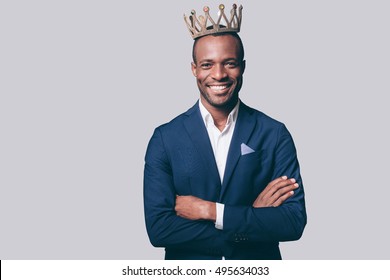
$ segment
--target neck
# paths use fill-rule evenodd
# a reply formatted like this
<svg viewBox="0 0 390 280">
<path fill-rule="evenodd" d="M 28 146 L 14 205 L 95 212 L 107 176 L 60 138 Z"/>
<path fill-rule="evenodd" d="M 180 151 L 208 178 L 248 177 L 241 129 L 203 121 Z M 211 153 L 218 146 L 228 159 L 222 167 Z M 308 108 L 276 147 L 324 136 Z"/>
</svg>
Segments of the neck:
<svg viewBox="0 0 390 280">
<path fill-rule="evenodd" d="M 218 107 L 210 105 L 209 103 L 202 98 L 199 100 L 201 101 L 203 105 L 211 115 L 214 121 L 215 126 L 220 130 L 222 131 L 224 128 L 226 124 L 228 117 L 230 113 L 236 105 L 238 101 L 238 98 L 234 100 L 225 106 Z"/>
</svg>

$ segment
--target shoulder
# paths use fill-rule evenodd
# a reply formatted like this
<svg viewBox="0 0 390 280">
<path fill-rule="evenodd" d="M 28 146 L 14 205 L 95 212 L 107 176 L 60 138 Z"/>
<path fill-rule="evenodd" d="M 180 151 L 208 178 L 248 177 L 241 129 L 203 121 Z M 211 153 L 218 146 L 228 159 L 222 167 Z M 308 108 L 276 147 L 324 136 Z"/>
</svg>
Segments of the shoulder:
<svg viewBox="0 0 390 280">
<path fill-rule="evenodd" d="M 170 121 L 159 126 L 155 128 L 148 145 L 147 150 L 146 159 L 152 155 L 156 155 L 158 154 L 163 155 L 168 150 L 174 149 L 175 145 L 177 145 L 183 141 L 183 132 L 185 129 L 184 121 L 195 114 L 196 114 L 197 104 L 196 104 L 185 112 L 177 116 Z"/>
<path fill-rule="evenodd" d="M 280 121 L 273 118 L 261 111 L 248 106 L 242 102 L 240 104 L 240 111 L 244 113 L 245 114 L 249 114 L 251 118 L 257 119 L 256 120 L 256 121 L 263 125 L 277 128 L 285 125 Z"/>
<path fill-rule="evenodd" d="M 271 117 L 263 112 L 256 109 L 249 107 L 243 103 L 240 107 L 242 119 L 241 123 L 246 122 L 250 122 L 254 121 L 254 125 L 253 136 L 259 139 L 263 139 L 263 137 L 270 139 L 277 142 L 282 138 L 291 138 L 291 135 L 284 123 Z"/>
<path fill-rule="evenodd" d="M 260 111 L 247 106 L 244 104 L 243 108 L 243 112 L 246 112 L 246 115 L 250 117 L 251 120 L 255 120 L 255 124 L 252 133 L 252 139 L 256 139 L 263 144 L 267 143 L 266 147 L 274 147 L 274 148 L 283 146 L 287 147 L 293 147 L 293 140 L 291 135 L 284 123 L 271 117 L 264 113 Z"/>
<path fill-rule="evenodd" d="M 164 134 L 169 133 L 175 133 L 173 134 L 179 133 L 183 127 L 184 123 L 190 116 L 197 115 L 197 113 L 200 117 L 199 105 L 198 107 L 198 102 L 195 102 L 197 103 L 186 111 L 180 114 L 168 122 L 163 124 L 162 124 L 155 129 L 155 131 L 159 131 L 159 132 Z"/>
</svg>

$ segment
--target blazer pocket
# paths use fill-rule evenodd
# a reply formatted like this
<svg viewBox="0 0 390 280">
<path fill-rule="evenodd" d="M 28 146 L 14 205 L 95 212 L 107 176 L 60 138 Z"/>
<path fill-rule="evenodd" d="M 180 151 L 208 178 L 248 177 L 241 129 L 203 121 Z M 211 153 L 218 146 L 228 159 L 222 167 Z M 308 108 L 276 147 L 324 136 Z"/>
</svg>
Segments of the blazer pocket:
<svg viewBox="0 0 390 280">
<path fill-rule="evenodd" d="M 267 169 L 267 166 L 271 165 L 270 160 L 271 162 L 271 158 L 270 156 L 271 154 L 269 150 L 259 150 L 261 151 L 256 151 L 252 153 L 244 155 L 242 155 L 239 161 L 239 163 L 240 167 L 245 174 L 252 175 L 259 173 L 261 169 L 262 170 Z"/>
<path fill-rule="evenodd" d="M 244 161 L 259 160 L 266 158 L 268 154 L 268 150 L 262 149 L 264 150 L 257 151 L 243 155 L 242 154 L 240 160 Z"/>
</svg>

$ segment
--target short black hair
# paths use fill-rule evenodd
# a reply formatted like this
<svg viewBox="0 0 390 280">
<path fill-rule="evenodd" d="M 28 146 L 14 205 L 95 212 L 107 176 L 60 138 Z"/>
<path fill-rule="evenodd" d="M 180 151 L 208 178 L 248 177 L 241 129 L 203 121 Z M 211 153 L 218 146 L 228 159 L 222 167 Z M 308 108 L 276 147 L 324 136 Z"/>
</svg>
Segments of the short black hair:
<svg viewBox="0 0 390 280">
<path fill-rule="evenodd" d="M 208 35 L 205 36 L 212 36 L 216 37 L 221 36 L 230 35 L 234 37 L 238 40 L 239 44 L 239 49 L 241 56 L 241 61 L 245 60 L 244 59 L 244 47 L 241 39 L 239 35 L 235 32 L 223 32 L 219 33 L 216 33 Z M 195 39 L 193 45 L 192 54 L 193 62 L 196 63 L 196 61 L 195 48 L 199 39 L 205 37 L 203 36 Z"/>
</svg>

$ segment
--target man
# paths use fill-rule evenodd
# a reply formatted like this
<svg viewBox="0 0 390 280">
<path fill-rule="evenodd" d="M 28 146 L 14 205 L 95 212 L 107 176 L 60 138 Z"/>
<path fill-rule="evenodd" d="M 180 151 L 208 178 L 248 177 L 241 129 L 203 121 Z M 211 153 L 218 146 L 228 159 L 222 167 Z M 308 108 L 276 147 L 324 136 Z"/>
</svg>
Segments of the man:
<svg viewBox="0 0 390 280">
<path fill-rule="evenodd" d="M 279 248 L 279 241 L 298 240 L 301 236 L 306 223 L 306 215 L 303 189 L 296 152 L 291 136 L 283 124 L 245 105 L 239 98 L 245 69 L 244 50 L 241 40 L 237 33 L 241 23 L 241 6 L 238 17 L 235 4 L 232 9 L 232 21 L 226 20 L 226 26 L 220 25 L 220 19 L 224 17 L 224 6 L 220 5 L 222 15 L 217 22 L 210 27 L 205 26 L 207 21 L 211 22 L 207 7 L 204 8 L 206 20 L 197 19 L 194 11 L 187 24 L 194 38 L 192 70 L 200 92 L 200 99 L 194 106 L 168 123 L 157 128 L 149 143 L 145 159 L 144 186 L 144 199 L 146 226 L 151 243 L 158 247 L 165 247 L 167 259 L 281 259 Z"/>
</svg>

